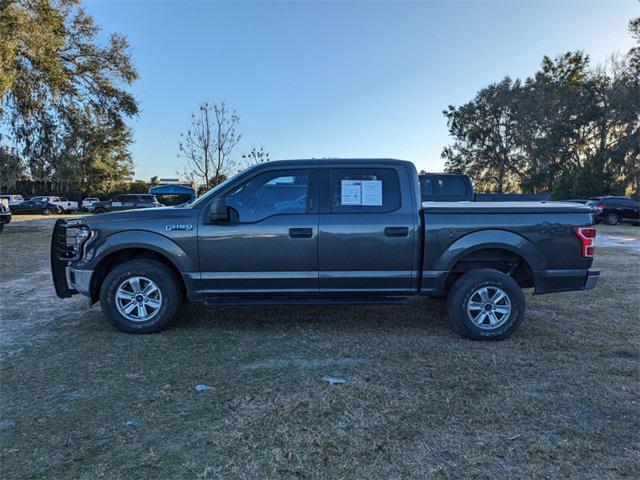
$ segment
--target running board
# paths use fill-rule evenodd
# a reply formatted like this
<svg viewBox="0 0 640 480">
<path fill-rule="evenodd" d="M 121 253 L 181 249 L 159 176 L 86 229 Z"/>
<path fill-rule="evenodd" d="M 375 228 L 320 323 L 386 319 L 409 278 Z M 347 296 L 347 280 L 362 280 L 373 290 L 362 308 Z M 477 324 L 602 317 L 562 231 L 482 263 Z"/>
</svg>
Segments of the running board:
<svg viewBox="0 0 640 480">
<path fill-rule="evenodd" d="M 234 306 L 277 305 L 373 305 L 403 305 L 407 304 L 407 299 L 403 297 L 393 298 L 302 298 L 298 299 L 294 298 L 270 298 L 232 297 L 228 298 L 224 297 L 217 297 L 219 298 L 205 300 L 204 304 L 208 306 Z"/>
</svg>

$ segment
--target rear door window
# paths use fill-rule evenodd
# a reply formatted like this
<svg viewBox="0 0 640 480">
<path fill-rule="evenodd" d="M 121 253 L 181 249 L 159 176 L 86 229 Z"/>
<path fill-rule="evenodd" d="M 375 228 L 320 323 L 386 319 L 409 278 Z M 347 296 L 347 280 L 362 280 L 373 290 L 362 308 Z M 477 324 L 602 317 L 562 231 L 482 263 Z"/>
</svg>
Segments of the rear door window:
<svg viewBox="0 0 640 480">
<path fill-rule="evenodd" d="M 388 168 L 331 168 L 329 174 L 330 187 L 331 213 L 385 213 L 400 209 L 401 201 L 398 174 L 394 169 Z"/>
</svg>

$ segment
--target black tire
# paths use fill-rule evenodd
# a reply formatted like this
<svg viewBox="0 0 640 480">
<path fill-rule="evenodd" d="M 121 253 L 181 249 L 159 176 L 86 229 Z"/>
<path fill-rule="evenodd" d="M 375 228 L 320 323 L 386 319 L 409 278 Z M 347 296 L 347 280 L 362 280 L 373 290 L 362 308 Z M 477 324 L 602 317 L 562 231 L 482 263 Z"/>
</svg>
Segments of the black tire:
<svg viewBox="0 0 640 480">
<path fill-rule="evenodd" d="M 615 213 L 610 213 L 606 215 L 605 219 L 605 223 L 609 225 L 615 225 L 619 222 L 619 218 L 617 214 Z"/>
<path fill-rule="evenodd" d="M 103 208 L 99 208 L 95 209 L 93 213 L 96 214 L 101 214 L 106 213 L 106 210 Z"/>
<path fill-rule="evenodd" d="M 513 278 L 495 269 L 477 269 L 468 272 L 456 280 L 449 293 L 448 302 L 448 316 L 455 328 L 465 337 L 476 340 L 501 340 L 510 336 L 520 325 L 524 317 L 526 304 L 524 294 L 522 290 Z M 498 288 L 505 293 L 510 303 L 510 313 L 502 316 L 497 327 L 487 325 L 483 328 L 474 323 L 467 312 L 467 307 L 473 296 L 477 300 L 476 292 L 484 287 L 488 287 L 490 292 Z"/>
<path fill-rule="evenodd" d="M 42 211 L 42 215 L 49 215 L 51 214 L 51 210 L 48 208 L 44 208 Z"/>
<path fill-rule="evenodd" d="M 149 259 L 140 259 L 138 260 L 131 260 L 116 266 L 109 272 L 103 282 L 100 292 L 100 301 L 102 310 L 105 315 L 113 324 L 119 330 L 130 333 L 152 333 L 160 331 L 170 325 L 177 313 L 182 303 L 181 291 L 178 285 L 179 280 L 167 266 L 160 262 Z M 117 308 L 115 296 L 119 286 L 128 279 L 137 276 L 146 277 L 154 282 L 160 291 L 162 298 L 160 307 L 151 319 L 146 321 L 133 321 L 124 316 Z"/>
<path fill-rule="evenodd" d="M 4 228 L 4 224 L 2 223 L 0 223 L 0 233 L 3 232 Z"/>
</svg>

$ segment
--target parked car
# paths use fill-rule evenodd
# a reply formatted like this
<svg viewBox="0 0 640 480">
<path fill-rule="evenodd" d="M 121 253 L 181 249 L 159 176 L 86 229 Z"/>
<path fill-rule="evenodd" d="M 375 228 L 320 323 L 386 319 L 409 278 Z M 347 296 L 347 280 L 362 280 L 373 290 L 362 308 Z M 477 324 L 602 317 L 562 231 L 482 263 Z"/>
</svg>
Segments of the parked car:
<svg viewBox="0 0 640 480">
<path fill-rule="evenodd" d="M 78 202 L 71 201 L 66 198 L 57 196 L 36 196 L 31 198 L 31 200 L 40 201 L 45 201 L 56 205 L 60 208 L 62 213 L 73 213 L 78 211 Z"/>
<path fill-rule="evenodd" d="M 95 197 L 86 197 L 82 202 L 81 206 L 83 211 L 89 211 L 89 212 L 93 211 L 94 207 L 93 205 L 98 202 L 100 202 L 99 198 Z"/>
<path fill-rule="evenodd" d="M 600 272 L 592 269 L 595 234 L 589 207 L 568 203 L 516 202 L 421 202 L 417 170 L 409 161 L 375 160 L 274 161 L 258 164 L 221 184 L 187 206 L 122 212 L 55 223 L 51 253 L 53 279 L 57 295 L 62 299 L 80 293 L 101 304 L 103 313 L 120 330 L 137 333 L 156 332 L 170 324 L 184 300 L 209 304 L 336 303 L 401 303 L 416 295 L 448 296 L 448 313 L 453 324 L 463 335 L 475 339 L 504 339 L 516 330 L 524 317 L 525 299 L 522 289 L 533 287 L 536 294 L 594 288 Z"/>
<path fill-rule="evenodd" d="M 97 202 L 92 205 L 95 214 L 117 211 L 134 209 L 155 208 L 163 206 L 157 200 L 154 195 L 146 194 L 124 194 L 115 196 L 111 199 L 103 202 Z"/>
<path fill-rule="evenodd" d="M 10 207 L 12 214 L 37 214 L 48 215 L 54 213 L 62 213 L 62 208 L 55 204 L 41 200 L 35 200 L 31 199 Z"/>
<path fill-rule="evenodd" d="M 9 207 L 20 203 L 24 201 L 22 195 L 0 195 L 0 199 L 3 199 L 7 200 Z"/>
<path fill-rule="evenodd" d="M 421 189 L 421 198 L 423 202 L 430 201 L 444 202 L 459 201 L 474 201 L 474 190 L 470 178 L 466 175 L 461 174 L 439 173 L 427 173 L 418 175 Z"/>
<path fill-rule="evenodd" d="M 595 218 L 596 222 L 604 221 L 607 224 L 614 225 L 620 222 L 626 222 L 636 224 L 640 224 L 640 203 L 636 200 L 627 197 L 617 196 L 607 196 L 603 197 L 593 197 L 588 204 L 594 208 Z"/>
<path fill-rule="evenodd" d="M 6 204 L 6 200 L 2 201 L 0 201 L 0 232 L 2 232 L 4 228 L 4 225 L 10 223 L 12 218 L 12 215 L 10 210 Z"/>
</svg>

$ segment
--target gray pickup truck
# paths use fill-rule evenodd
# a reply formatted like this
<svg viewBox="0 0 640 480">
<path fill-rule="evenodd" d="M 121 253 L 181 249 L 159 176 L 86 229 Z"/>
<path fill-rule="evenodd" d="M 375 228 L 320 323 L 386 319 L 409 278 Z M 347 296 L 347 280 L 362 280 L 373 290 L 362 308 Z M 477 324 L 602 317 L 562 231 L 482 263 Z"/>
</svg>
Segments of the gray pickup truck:
<svg viewBox="0 0 640 480">
<path fill-rule="evenodd" d="M 515 331 L 526 313 L 522 288 L 533 288 L 536 294 L 594 288 L 600 272 L 592 269 L 595 236 L 590 207 L 566 203 L 512 203 L 422 202 L 418 174 L 411 162 L 387 159 L 360 159 L 356 160 L 308 160 L 267 162 L 245 170 L 186 206 L 120 212 L 71 220 L 59 220 L 54 227 L 51 252 L 53 279 L 58 297 L 64 298 L 80 293 L 101 304 L 102 310 L 119 330 L 141 333 L 156 332 L 168 326 L 186 300 L 209 304 L 356 303 L 400 303 L 419 295 L 448 297 L 448 315 L 461 334 L 474 339 L 503 339 Z"/>
</svg>

